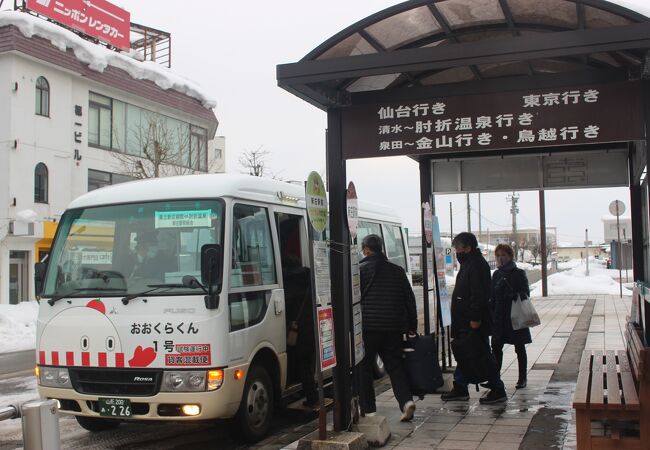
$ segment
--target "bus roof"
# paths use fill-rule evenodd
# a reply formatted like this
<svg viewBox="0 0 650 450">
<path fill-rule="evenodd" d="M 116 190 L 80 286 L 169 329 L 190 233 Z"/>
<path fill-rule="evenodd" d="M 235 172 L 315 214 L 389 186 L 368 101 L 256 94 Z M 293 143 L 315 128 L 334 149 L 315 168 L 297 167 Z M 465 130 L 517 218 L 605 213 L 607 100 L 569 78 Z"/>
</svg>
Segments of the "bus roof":
<svg viewBox="0 0 650 450">
<path fill-rule="evenodd" d="M 236 174 L 201 174 L 140 180 L 104 187 L 87 193 L 72 201 L 68 208 L 73 209 L 115 204 L 158 201 L 182 199 L 228 197 L 278 205 L 296 206 L 305 209 L 304 187 L 299 185 L 266 178 Z M 359 216 L 362 218 L 379 220 L 388 222 L 401 223 L 401 219 L 388 207 L 359 200 Z"/>
</svg>

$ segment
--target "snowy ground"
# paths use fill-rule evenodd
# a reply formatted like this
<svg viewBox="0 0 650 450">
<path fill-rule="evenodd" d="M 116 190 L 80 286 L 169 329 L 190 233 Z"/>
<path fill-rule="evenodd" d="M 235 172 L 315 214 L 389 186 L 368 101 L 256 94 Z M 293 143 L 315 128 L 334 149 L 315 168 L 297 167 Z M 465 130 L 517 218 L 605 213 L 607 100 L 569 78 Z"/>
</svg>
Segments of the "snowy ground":
<svg viewBox="0 0 650 450">
<path fill-rule="evenodd" d="M 0 305 L 0 353 L 5 353 L 31 349 L 35 348 L 36 332 L 36 322 L 38 310 L 38 303 L 34 301 L 24 302 L 17 305 L 8 305 L 4 304 Z"/>
<path fill-rule="evenodd" d="M 619 295 L 618 270 L 606 269 L 605 262 L 601 260 L 591 259 L 589 269 L 589 276 L 585 276 L 586 268 L 583 261 L 577 260 L 573 260 L 566 263 L 560 263 L 559 269 L 564 271 L 553 274 L 548 277 L 548 295 L 567 295 L 598 294 Z M 542 296 L 541 281 L 531 285 L 531 296 Z M 631 291 L 624 287 L 623 290 L 623 295 L 631 295 Z"/>
</svg>

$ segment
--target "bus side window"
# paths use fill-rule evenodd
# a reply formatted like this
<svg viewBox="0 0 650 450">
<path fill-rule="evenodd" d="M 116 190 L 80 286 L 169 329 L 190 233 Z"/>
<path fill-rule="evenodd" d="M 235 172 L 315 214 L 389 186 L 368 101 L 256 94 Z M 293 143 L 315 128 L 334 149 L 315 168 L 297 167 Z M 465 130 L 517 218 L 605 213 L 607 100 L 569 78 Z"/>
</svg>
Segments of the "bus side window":
<svg viewBox="0 0 650 450">
<path fill-rule="evenodd" d="M 374 234 L 382 236 L 382 232 L 380 224 L 361 220 L 358 222 L 357 233 L 357 240 L 358 250 L 360 253 L 360 258 L 363 258 L 361 245 L 363 240 L 367 235 Z"/>
<path fill-rule="evenodd" d="M 387 258 L 393 263 L 400 266 L 407 272 L 406 254 L 400 227 L 395 225 L 386 224 L 382 224 L 383 235 L 384 239 L 384 244 Z"/>
<path fill-rule="evenodd" d="M 231 287 L 243 287 L 276 284 L 276 274 L 273 245 L 267 209 L 256 206 L 240 204 L 236 204 L 233 208 L 234 231 L 233 240 Z"/>
</svg>

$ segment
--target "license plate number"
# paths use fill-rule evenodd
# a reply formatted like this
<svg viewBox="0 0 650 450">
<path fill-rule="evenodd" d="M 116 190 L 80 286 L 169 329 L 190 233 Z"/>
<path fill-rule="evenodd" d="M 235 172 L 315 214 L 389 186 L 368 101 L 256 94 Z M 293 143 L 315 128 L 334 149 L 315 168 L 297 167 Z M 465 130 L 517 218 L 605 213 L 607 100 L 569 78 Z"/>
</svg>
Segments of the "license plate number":
<svg viewBox="0 0 650 450">
<path fill-rule="evenodd" d="M 130 417 L 132 413 L 131 410 L 131 403 L 129 399 L 115 398 L 99 398 L 98 400 L 99 412 L 101 416 L 116 417 Z"/>
</svg>

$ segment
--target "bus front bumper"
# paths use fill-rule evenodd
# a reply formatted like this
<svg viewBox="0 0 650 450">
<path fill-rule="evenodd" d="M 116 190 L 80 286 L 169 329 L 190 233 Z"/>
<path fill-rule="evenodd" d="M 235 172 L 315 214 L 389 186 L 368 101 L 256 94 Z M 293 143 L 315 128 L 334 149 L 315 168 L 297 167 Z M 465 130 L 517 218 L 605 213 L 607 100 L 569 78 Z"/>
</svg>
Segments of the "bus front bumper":
<svg viewBox="0 0 650 450">
<path fill-rule="evenodd" d="M 91 417 L 126 420 L 154 420 L 191 421 L 233 417 L 236 413 L 239 406 L 243 387 L 237 393 L 235 389 L 224 390 L 223 386 L 215 391 L 203 392 L 162 392 L 149 397 L 130 396 L 96 395 L 81 394 L 72 389 L 56 388 L 37 386 L 41 398 L 58 400 L 60 412 L 68 414 Z M 102 416 L 99 412 L 99 398 L 110 398 L 129 399 L 131 407 L 131 417 L 120 417 Z M 191 410 L 194 414 L 197 408 L 182 408 L 186 405 L 198 405 L 198 414 L 189 415 L 184 411 Z"/>
</svg>

